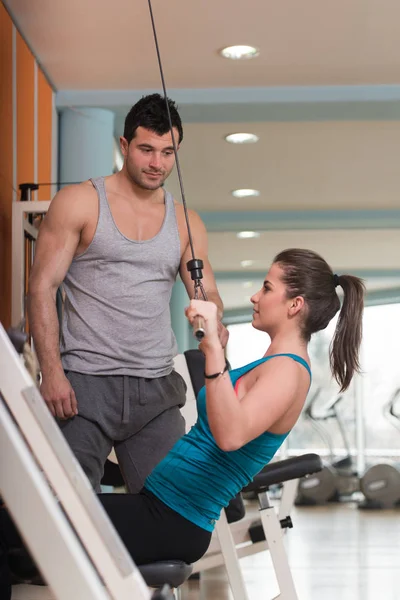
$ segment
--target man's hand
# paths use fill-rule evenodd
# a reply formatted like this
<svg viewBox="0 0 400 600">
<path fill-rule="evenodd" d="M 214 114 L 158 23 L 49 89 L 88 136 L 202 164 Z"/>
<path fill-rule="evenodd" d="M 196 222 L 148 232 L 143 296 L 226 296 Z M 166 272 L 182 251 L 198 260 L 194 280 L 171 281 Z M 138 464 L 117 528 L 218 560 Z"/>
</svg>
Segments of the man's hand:
<svg viewBox="0 0 400 600">
<path fill-rule="evenodd" d="M 43 377 L 40 389 L 42 395 L 49 409 L 53 416 L 63 420 L 71 418 L 78 414 L 77 401 L 73 390 L 70 383 L 64 373 L 61 372 L 54 375 Z"/>
<path fill-rule="evenodd" d="M 229 332 L 225 326 L 219 320 L 218 325 L 218 334 L 220 342 L 223 348 L 225 348 L 227 344 L 229 336 Z"/>
</svg>

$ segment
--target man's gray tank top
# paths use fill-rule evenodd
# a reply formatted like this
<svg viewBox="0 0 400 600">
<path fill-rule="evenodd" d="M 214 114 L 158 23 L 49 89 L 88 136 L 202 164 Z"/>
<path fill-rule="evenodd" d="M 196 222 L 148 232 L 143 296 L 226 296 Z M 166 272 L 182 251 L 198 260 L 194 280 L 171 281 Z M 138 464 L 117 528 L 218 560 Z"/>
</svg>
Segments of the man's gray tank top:
<svg viewBox="0 0 400 600">
<path fill-rule="evenodd" d="M 171 327 L 170 302 L 172 287 L 176 279 L 180 263 L 180 242 L 173 197 L 165 190 L 165 216 L 160 231 L 151 240 L 135 241 L 124 236 L 116 226 L 108 202 L 103 178 L 98 178 L 91 181 L 97 191 L 99 199 L 99 213 L 97 226 L 94 237 L 87 249 L 73 260 L 63 283 L 65 298 L 60 347 L 63 369 L 84 373 L 102 375 L 127 375 L 148 378 L 161 377 L 170 373 L 173 367 L 173 358 L 177 352 L 176 340 Z"/>
</svg>

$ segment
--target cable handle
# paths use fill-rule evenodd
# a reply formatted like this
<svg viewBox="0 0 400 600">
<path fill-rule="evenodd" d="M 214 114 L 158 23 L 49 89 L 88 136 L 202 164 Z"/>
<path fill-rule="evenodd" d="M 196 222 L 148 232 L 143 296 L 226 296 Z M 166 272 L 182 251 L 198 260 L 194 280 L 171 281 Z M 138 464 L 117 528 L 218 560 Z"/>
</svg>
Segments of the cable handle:
<svg viewBox="0 0 400 600">
<path fill-rule="evenodd" d="M 191 277 L 194 282 L 194 299 L 202 299 L 207 301 L 207 295 L 201 281 L 202 275 L 203 261 L 199 259 L 191 259 L 186 265 L 189 272 L 191 273 Z M 193 325 L 193 334 L 196 339 L 200 342 L 204 338 L 205 334 L 205 325 L 204 318 L 200 316 L 195 318 Z"/>
</svg>

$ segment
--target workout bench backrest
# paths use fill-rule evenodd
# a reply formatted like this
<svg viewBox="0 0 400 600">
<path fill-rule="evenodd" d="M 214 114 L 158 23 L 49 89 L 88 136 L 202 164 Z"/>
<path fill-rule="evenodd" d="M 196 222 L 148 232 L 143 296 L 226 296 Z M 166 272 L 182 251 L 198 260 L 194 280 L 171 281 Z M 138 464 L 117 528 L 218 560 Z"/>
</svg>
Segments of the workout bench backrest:
<svg viewBox="0 0 400 600">
<path fill-rule="evenodd" d="M 186 422 L 186 431 L 189 431 L 192 426 L 196 422 L 197 418 L 196 393 L 193 384 L 191 375 L 189 371 L 189 366 L 193 367 L 193 353 L 200 353 L 199 349 L 178 355 L 174 358 L 174 368 L 183 378 L 187 386 L 186 397 L 186 404 L 181 410 Z M 203 369 L 202 366 L 200 375 L 198 374 L 196 387 L 199 387 L 199 377 L 202 376 Z"/>
</svg>

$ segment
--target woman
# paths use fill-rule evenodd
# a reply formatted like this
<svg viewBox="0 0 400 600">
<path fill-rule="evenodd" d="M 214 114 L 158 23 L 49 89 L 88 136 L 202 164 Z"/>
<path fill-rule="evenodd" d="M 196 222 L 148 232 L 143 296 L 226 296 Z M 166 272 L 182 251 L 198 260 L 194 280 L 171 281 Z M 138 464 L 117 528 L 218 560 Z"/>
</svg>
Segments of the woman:
<svg viewBox="0 0 400 600">
<path fill-rule="evenodd" d="M 250 299 L 254 305 L 252 326 L 269 334 L 272 342 L 263 358 L 230 373 L 226 370 L 224 352 L 218 339 L 216 306 L 208 302 L 192 300 L 185 314 L 191 324 L 197 316 L 202 316 L 205 322 L 206 334 L 200 346 L 205 355 L 205 370 L 206 384 L 197 397 L 198 420 L 192 429 L 173 448 L 147 479 L 140 495 L 120 497 L 110 494 L 98 496 L 137 564 L 166 559 L 178 559 L 193 563 L 206 552 L 214 526 L 222 508 L 270 461 L 295 424 L 302 410 L 310 384 L 311 375 L 307 347 L 312 334 L 325 328 L 341 307 L 336 290 L 338 285 L 343 288 L 344 298 L 330 354 L 332 372 L 342 391 L 348 388 L 354 373 L 359 369 L 358 355 L 361 339 L 364 286 L 360 279 L 347 275 L 336 276 L 320 256 L 310 250 L 290 249 L 276 256 L 260 291 Z M 121 512 L 121 499 L 126 509 Z"/>
<path fill-rule="evenodd" d="M 222 508 L 270 461 L 295 424 L 301 412 L 309 389 L 311 377 L 307 347 L 312 334 L 325 328 L 341 307 L 336 290 L 337 286 L 342 286 L 344 297 L 330 353 L 331 370 L 342 391 L 347 389 L 355 371 L 359 370 L 358 354 L 361 340 L 364 285 L 360 279 L 347 275 L 337 276 L 320 256 L 309 250 L 289 249 L 276 256 L 260 291 L 251 298 L 253 305 L 253 327 L 270 335 L 271 343 L 264 357 L 241 368 L 227 372 L 224 353 L 218 337 L 216 305 L 193 299 L 185 313 L 191 324 L 198 315 L 204 318 L 206 334 L 200 346 L 205 356 L 205 384 L 197 398 L 198 420 L 189 433 L 179 440 L 165 458 L 147 478 L 142 492 L 136 495 L 100 494 L 99 498 L 136 564 L 173 559 L 194 562 L 206 552 L 214 526 Z"/>
</svg>

